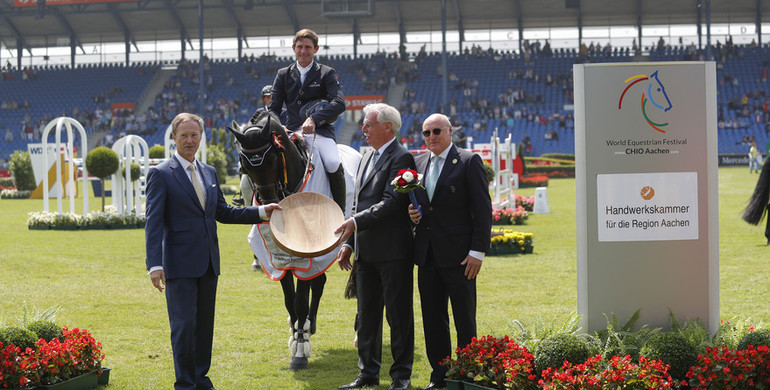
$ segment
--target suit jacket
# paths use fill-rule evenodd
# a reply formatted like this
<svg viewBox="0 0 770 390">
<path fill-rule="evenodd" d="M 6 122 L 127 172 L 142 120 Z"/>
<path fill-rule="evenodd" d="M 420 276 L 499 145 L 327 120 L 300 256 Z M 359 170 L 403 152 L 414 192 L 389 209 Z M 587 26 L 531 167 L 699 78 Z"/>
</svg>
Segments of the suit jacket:
<svg viewBox="0 0 770 390">
<path fill-rule="evenodd" d="M 439 267 L 444 268 L 459 266 L 471 250 L 487 253 L 490 245 L 492 216 L 491 198 L 489 194 L 487 178 L 480 156 L 468 151 L 451 146 L 435 188 L 433 199 L 429 200 L 425 189 L 418 188 L 414 191 L 423 213 L 422 220 L 416 225 L 414 258 L 417 265 L 425 265 L 429 246 Z M 415 158 L 417 171 L 426 177 L 431 153 L 425 153 Z"/>
<path fill-rule="evenodd" d="M 353 247 L 356 257 L 368 262 L 401 260 L 410 261 L 412 257 L 412 240 L 411 223 L 407 211 L 408 195 L 395 192 L 391 183 L 401 169 L 414 169 L 414 158 L 396 139 L 388 146 L 377 160 L 372 172 L 369 176 L 363 177 L 373 154 L 373 150 L 368 151 L 362 158 L 356 176 L 353 212 L 357 230 L 355 234 L 348 239 L 347 244 Z"/>
<path fill-rule="evenodd" d="M 228 205 L 219 186 L 215 169 L 211 166 L 201 163 L 202 169 L 198 172 L 203 180 L 206 200 L 205 212 L 201 206 L 191 182 L 175 155 L 166 161 L 150 169 L 147 177 L 146 198 L 146 259 L 147 269 L 162 265 L 167 279 L 180 278 L 195 278 L 204 275 L 211 263 L 216 274 L 220 273 L 220 258 L 216 222 L 229 223 L 258 223 L 260 219 L 258 207 L 238 208 Z"/>
<path fill-rule="evenodd" d="M 335 139 L 334 128 L 328 121 L 332 121 L 345 111 L 345 102 L 343 93 L 335 71 L 332 67 L 320 64 L 314 60 L 310 70 L 307 74 L 304 85 L 300 83 L 300 75 L 296 61 L 290 65 L 279 70 L 274 81 L 272 89 L 272 97 L 269 110 L 279 117 L 284 104 L 286 105 L 287 115 L 285 124 L 288 129 L 293 131 L 300 128 L 304 120 L 300 115 L 300 109 L 307 103 L 319 99 L 327 99 L 330 104 L 312 115 L 315 122 L 317 133 L 328 138 Z"/>
</svg>

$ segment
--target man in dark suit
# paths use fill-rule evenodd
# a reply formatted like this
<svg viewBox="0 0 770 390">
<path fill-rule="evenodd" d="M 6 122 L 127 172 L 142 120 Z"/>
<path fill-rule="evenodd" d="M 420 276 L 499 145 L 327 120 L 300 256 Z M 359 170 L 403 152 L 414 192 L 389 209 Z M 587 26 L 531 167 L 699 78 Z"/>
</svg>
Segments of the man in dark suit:
<svg viewBox="0 0 770 390">
<path fill-rule="evenodd" d="M 344 172 L 336 146 L 335 130 L 331 123 L 345 110 L 345 100 L 335 71 L 332 67 L 318 63 L 313 59 L 319 48 L 317 34 L 311 30 L 303 29 L 295 33 L 292 48 L 298 61 L 279 70 L 272 86 L 272 98 L 268 109 L 280 118 L 284 104 L 287 112 L 286 127 L 292 131 L 301 131 L 307 137 L 315 137 L 315 141 L 307 139 L 308 147 L 315 144 L 322 165 L 329 178 L 331 193 L 336 203 L 345 211 L 346 195 Z M 308 106 L 321 98 L 329 102 L 308 116 Z"/>
<path fill-rule="evenodd" d="M 448 117 L 441 114 L 432 114 L 423 122 L 423 134 L 427 148 L 431 151 L 416 157 L 417 171 L 422 174 L 426 189 L 416 189 L 415 194 L 423 214 L 409 205 L 410 218 L 416 223 L 414 259 L 418 267 L 418 285 L 420 294 L 427 356 L 432 368 L 430 384 L 423 389 L 429 390 L 446 387 L 445 376 L 447 368 L 440 365 L 441 360 L 452 354 L 447 303 L 451 300 L 458 343 L 458 347 L 465 347 L 476 335 L 476 277 L 481 267 L 484 256 L 490 245 L 492 210 L 487 178 L 480 156 L 452 145 L 452 126 Z"/>
<path fill-rule="evenodd" d="M 196 160 L 195 156 L 203 136 L 203 119 L 195 114 L 181 113 L 172 120 L 172 135 L 177 145 L 175 155 L 157 166 L 150 169 L 147 177 L 146 198 L 146 263 L 153 286 L 162 292 L 165 287 L 176 379 L 174 389 L 194 390 L 215 389 L 207 375 L 210 366 L 213 336 L 216 292 L 220 264 L 216 222 L 252 224 L 268 218 L 279 206 L 275 204 L 258 207 L 235 208 L 227 204 L 220 188 L 215 169 Z"/>
<path fill-rule="evenodd" d="M 382 315 L 384 306 L 391 331 L 391 352 L 394 360 L 389 372 L 392 379 L 391 390 L 404 390 L 409 387 L 414 354 L 413 281 L 412 240 L 411 224 L 407 212 L 408 196 L 395 192 L 392 181 L 401 169 L 414 169 L 414 158 L 397 140 L 401 122 L 400 114 L 396 109 L 386 104 L 369 104 L 364 109 L 365 116 L 362 131 L 370 146 L 374 148 L 363 156 L 357 172 L 353 215 L 334 233 L 342 233 L 340 240 L 346 242 L 340 250 L 338 257 L 341 269 L 351 270 L 350 255 L 354 251 L 359 322 L 358 344 L 360 375 L 352 382 L 338 389 L 352 389 L 378 385 L 382 348 Z"/>
</svg>

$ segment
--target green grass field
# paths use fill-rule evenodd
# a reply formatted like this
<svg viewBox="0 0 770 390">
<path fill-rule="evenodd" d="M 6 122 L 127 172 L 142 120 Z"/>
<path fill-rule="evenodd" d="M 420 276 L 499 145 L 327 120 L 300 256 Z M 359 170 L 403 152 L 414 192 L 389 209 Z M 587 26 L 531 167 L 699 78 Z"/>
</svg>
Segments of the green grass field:
<svg viewBox="0 0 770 390">
<path fill-rule="evenodd" d="M 0 200 L 3 222 L 0 226 L 3 258 L 0 264 L 0 322 L 9 326 L 21 319 L 25 303 L 30 312 L 59 305 L 58 324 L 88 329 L 104 345 L 105 366 L 113 368 L 109 389 L 173 389 L 174 374 L 164 296 L 152 287 L 144 267 L 144 230 L 70 231 L 29 231 L 26 227 L 27 212 L 42 210 L 42 200 Z M 222 271 L 219 283 L 214 355 L 210 377 L 218 389 L 333 389 L 357 376 L 357 353 L 352 343 L 355 302 L 342 298 L 347 273 L 331 267 L 318 318 L 318 333 L 311 338 L 313 351 L 309 369 L 298 372 L 288 370 L 288 327 L 279 284 L 250 269 L 252 258 L 246 239 L 248 225 L 219 225 Z M 526 324 L 566 320 L 576 310 L 575 191 L 573 179 L 551 180 L 548 189 L 550 213 L 531 216 L 527 224 L 515 229 L 534 233 L 535 254 L 486 258 L 479 278 L 478 334 L 505 335 L 516 318 Z M 720 319 L 749 318 L 756 324 L 770 321 L 770 305 L 760 303 L 770 299 L 766 262 L 768 249 L 763 235 L 764 225 L 755 228 L 739 219 L 758 176 L 744 167 L 719 169 L 720 273 Z M 415 285 L 415 360 L 412 380 L 414 386 L 427 386 L 430 369 L 425 355 L 418 293 Z M 380 390 L 389 386 L 389 328 L 385 326 Z M 89 208 L 98 209 L 101 200 L 92 197 Z M 534 189 L 518 190 L 521 195 L 534 195 Z"/>
</svg>

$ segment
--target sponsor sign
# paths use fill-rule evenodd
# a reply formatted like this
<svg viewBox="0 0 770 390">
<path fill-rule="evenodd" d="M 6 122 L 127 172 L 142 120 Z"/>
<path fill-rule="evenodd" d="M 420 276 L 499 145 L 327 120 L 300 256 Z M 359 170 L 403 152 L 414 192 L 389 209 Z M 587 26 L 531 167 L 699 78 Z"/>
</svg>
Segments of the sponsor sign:
<svg viewBox="0 0 770 390">
<path fill-rule="evenodd" d="M 689 240 L 698 238 L 697 172 L 675 172 L 670 173 L 607 174 L 597 175 L 597 203 L 598 237 L 600 242 L 615 241 L 644 241 Z"/>
<path fill-rule="evenodd" d="M 362 110 L 366 105 L 374 103 L 380 103 L 384 102 L 385 95 L 353 95 L 351 96 L 345 96 L 346 110 Z"/>
<path fill-rule="evenodd" d="M 590 331 L 605 328 L 608 314 L 625 319 L 641 308 L 641 324 L 666 329 L 669 325 L 669 313 L 673 311 L 679 318 L 700 319 L 714 332 L 719 323 L 718 256 L 717 137 L 716 114 L 716 67 L 714 62 L 658 62 L 652 63 L 600 64 L 574 65 L 576 179 L 578 309 L 584 329 Z"/>
</svg>

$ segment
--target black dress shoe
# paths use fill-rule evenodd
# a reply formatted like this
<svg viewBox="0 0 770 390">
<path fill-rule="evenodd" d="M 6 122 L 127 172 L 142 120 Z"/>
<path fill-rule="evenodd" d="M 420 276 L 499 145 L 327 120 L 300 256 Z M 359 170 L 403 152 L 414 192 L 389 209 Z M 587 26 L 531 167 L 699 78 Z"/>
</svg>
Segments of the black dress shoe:
<svg viewBox="0 0 770 390">
<path fill-rule="evenodd" d="M 410 384 L 411 383 L 409 379 L 394 379 L 390 387 L 389 386 L 389 390 L 406 390 L 409 388 Z"/>
<path fill-rule="evenodd" d="M 365 387 L 374 386 L 379 386 L 379 377 L 367 377 L 360 374 L 354 381 L 348 384 L 339 386 L 338 389 L 342 390 L 347 389 L 357 389 Z"/>
<path fill-rule="evenodd" d="M 441 389 L 446 388 L 446 382 L 444 381 L 441 381 L 437 382 L 430 382 L 428 386 L 422 389 L 423 390 L 428 390 Z"/>
</svg>

